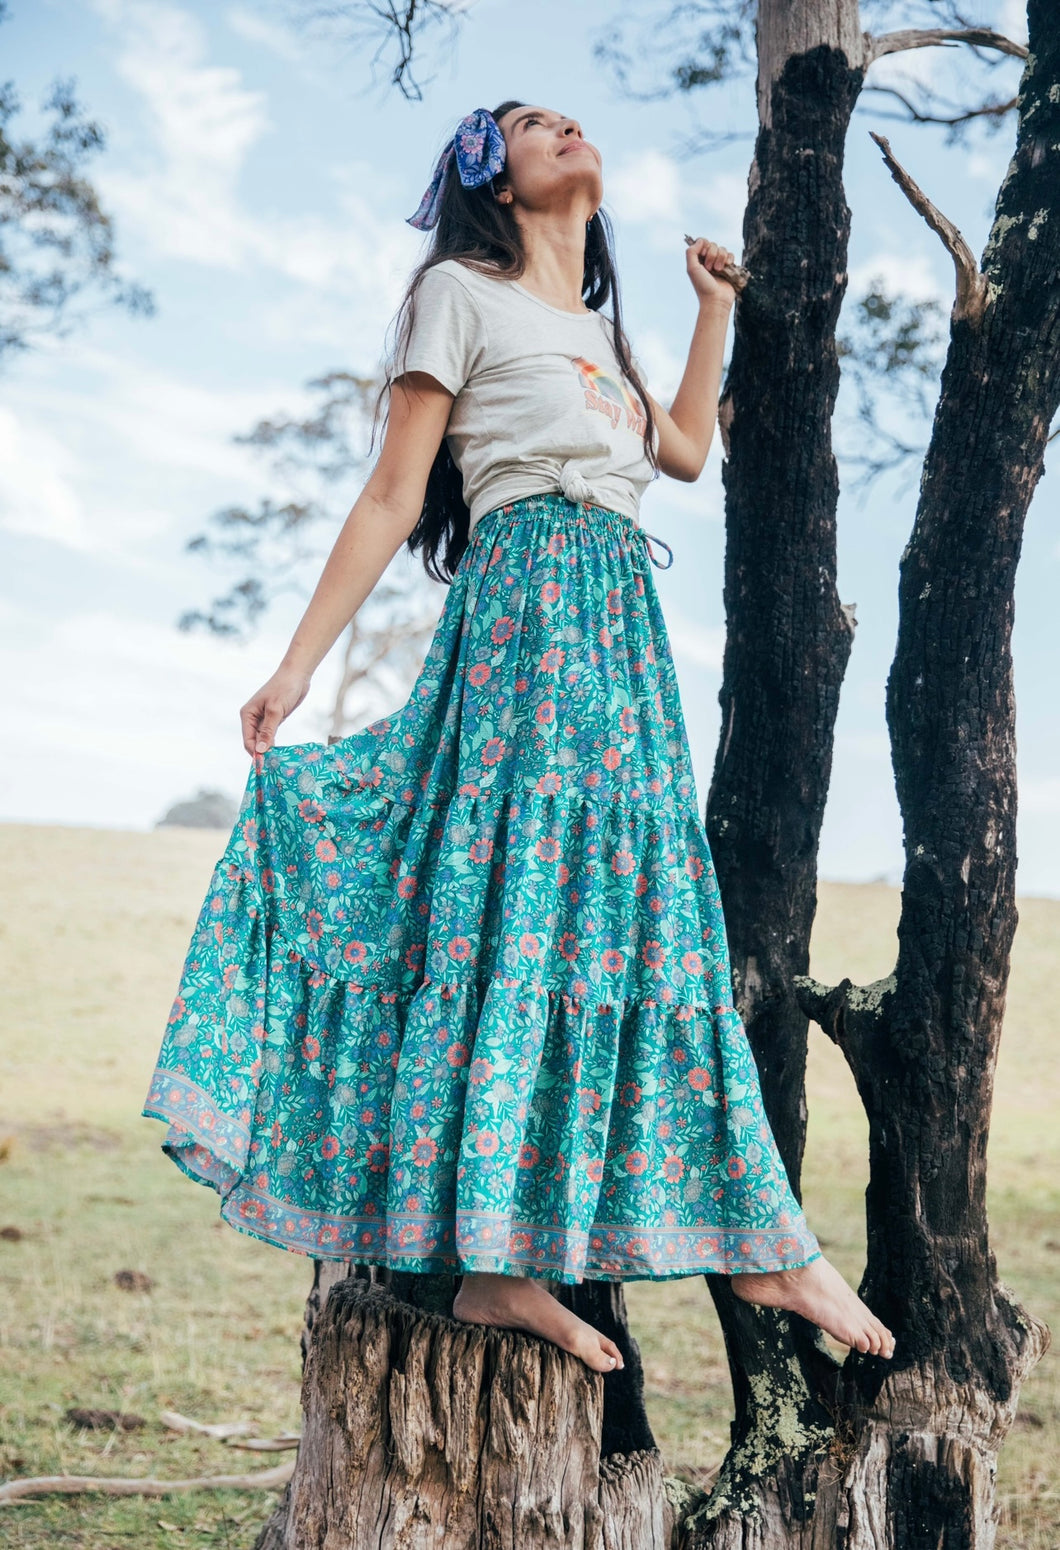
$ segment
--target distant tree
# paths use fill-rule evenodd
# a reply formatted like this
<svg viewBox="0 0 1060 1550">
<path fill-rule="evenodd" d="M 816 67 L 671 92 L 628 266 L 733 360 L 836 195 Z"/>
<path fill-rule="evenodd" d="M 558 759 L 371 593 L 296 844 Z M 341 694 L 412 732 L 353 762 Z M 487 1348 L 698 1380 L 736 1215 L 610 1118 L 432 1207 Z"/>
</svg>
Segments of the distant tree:
<svg viewBox="0 0 1060 1550">
<path fill-rule="evenodd" d="M 26 350 L 43 334 L 65 334 L 89 310 L 88 299 L 93 296 L 141 315 L 151 315 L 155 305 L 149 291 L 117 274 L 113 226 L 83 168 L 90 157 L 105 149 L 105 135 L 100 125 L 85 116 L 74 95 L 74 81 L 55 81 L 42 107 L 51 120 L 42 140 L 16 139 L 10 129 L 21 105 L 12 81 L 0 83 L 0 358 Z M 6 5 L 0 0 L 0 23 L 5 19 Z"/>
<path fill-rule="evenodd" d="M 855 401 L 853 425 L 846 428 L 835 454 L 840 465 L 851 472 L 846 489 L 865 494 L 879 476 L 891 470 L 901 475 L 897 495 L 911 483 L 926 452 L 926 438 L 941 369 L 945 336 L 943 308 L 934 298 L 912 301 L 889 292 L 880 277 L 850 306 L 850 318 L 844 330 L 836 335 L 836 355 Z M 924 434 L 902 435 L 892 423 L 896 418 Z"/>
<path fill-rule="evenodd" d="M 238 801 L 232 796 L 214 788 L 200 788 L 194 797 L 175 803 L 156 824 L 155 828 L 168 827 L 230 829 L 238 815 Z"/>
<path fill-rule="evenodd" d="M 256 507 L 230 506 L 213 513 L 206 530 L 188 539 L 186 547 L 218 567 L 239 566 L 238 578 L 205 609 L 189 609 L 178 620 L 180 630 L 205 629 L 217 636 L 246 639 L 272 604 L 283 595 L 309 596 L 342 517 L 335 499 L 340 490 L 345 501 L 366 473 L 368 428 L 380 382 L 345 371 L 334 371 L 306 383 L 317 402 L 304 417 L 281 416 L 260 421 L 250 432 L 233 438 L 237 444 L 255 447 L 269 458 L 272 477 L 286 487 L 283 496 L 262 498 Z M 438 587 L 417 575 L 402 585 L 382 577 L 347 629 L 341 648 L 341 667 L 330 710 L 328 736 L 332 741 L 354 729 L 355 716 L 365 719 L 398 703 L 415 676 L 438 618 Z"/>
</svg>

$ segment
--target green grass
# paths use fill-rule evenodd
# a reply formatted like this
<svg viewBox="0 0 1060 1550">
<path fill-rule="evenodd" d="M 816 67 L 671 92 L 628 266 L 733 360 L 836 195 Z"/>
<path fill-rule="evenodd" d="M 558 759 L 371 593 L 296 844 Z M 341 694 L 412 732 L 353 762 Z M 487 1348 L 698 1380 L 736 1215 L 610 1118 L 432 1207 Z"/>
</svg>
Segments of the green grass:
<svg viewBox="0 0 1060 1550">
<path fill-rule="evenodd" d="M 218 1220 L 216 1194 L 184 1178 L 159 1149 L 164 1127 L 138 1116 L 194 919 L 224 836 L 165 830 L 152 833 L 9 825 L 1 827 L 0 951 L 6 989 L 0 1129 L 0 1228 L 17 1228 L 20 1239 L 0 1238 L 0 1476 L 72 1473 L 179 1478 L 267 1469 L 281 1460 L 166 1431 L 157 1416 L 168 1408 L 202 1421 L 248 1420 L 260 1436 L 298 1428 L 302 1304 L 312 1278 L 310 1261 L 236 1233 Z M 991 1146 L 991 1225 L 1001 1273 L 1028 1308 L 1054 1325 L 1058 1318 L 1057 1146 L 1050 1111 L 1060 1054 L 1050 1033 L 1060 902 L 1021 900 Z M 625 1294 L 645 1365 L 650 1420 L 670 1468 L 705 1468 L 724 1452 L 730 1409 L 723 1349 L 705 1282 L 691 1278 L 663 1284 L 628 1282 Z M 109 1545 L 246 1547 L 272 1507 L 271 1494 L 212 1491 L 157 1500 L 55 1497 L 0 1509 L 0 1538 L 6 1547 L 93 1550 Z M 810 1077 L 811 1126 L 804 1193 L 808 1215 L 836 1263 L 856 1284 L 862 1267 L 865 1124 L 852 1085 L 838 1054 L 815 1034 Z M 1026 1383 L 1019 1421 L 1000 1457 L 1001 1550 L 1052 1550 L 1060 1540 L 1060 1387 L 1050 1355 Z M 822 979 L 871 980 L 893 967 L 897 893 L 883 886 L 822 885 L 811 969 Z M 63 1419 L 72 1405 L 140 1414 L 148 1424 L 132 1431 L 80 1432 Z M 153 1282 L 150 1292 L 123 1292 L 113 1278 L 123 1268 L 144 1272 Z"/>
</svg>

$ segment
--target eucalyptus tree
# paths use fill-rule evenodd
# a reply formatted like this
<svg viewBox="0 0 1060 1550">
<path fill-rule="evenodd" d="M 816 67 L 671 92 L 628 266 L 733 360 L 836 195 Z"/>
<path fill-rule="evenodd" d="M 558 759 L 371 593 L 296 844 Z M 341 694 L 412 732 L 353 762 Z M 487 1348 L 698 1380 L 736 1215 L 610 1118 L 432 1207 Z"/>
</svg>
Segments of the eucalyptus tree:
<svg viewBox="0 0 1060 1550">
<path fill-rule="evenodd" d="M 85 169 L 91 158 L 105 149 L 106 134 L 99 122 L 88 117 L 77 99 L 74 81 L 59 79 L 53 83 L 41 107 L 46 119 L 44 133 L 32 139 L 16 133 L 21 102 L 13 80 L 0 81 L 0 361 L 38 345 L 45 337 L 65 334 L 93 308 L 104 302 L 125 308 L 133 314 L 150 315 L 155 305 L 148 289 L 122 276 L 117 266 L 114 225 Z M 5 19 L 6 5 L 0 0 L 0 23 Z"/>
</svg>

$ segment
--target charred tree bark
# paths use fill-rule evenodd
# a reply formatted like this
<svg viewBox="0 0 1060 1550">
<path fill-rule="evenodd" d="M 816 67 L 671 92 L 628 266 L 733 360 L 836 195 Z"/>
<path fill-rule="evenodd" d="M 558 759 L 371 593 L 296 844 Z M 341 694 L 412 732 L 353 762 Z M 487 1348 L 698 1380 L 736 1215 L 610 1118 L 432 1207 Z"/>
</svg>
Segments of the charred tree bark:
<svg viewBox="0 0 1060 1550">
<path fill-rule="evenodd" d="M 851 1357 L 837 1387 L 823 1355 L 798 1328 L 780 1337 L 784 1319 L 735 1307 L 726 1287 L 712 1284 L 726 1336 L 737 1406 L 733 1445 L 710 1502 L 686 1521 L 683 1544 L 719 1547 L 986 1547 L 994 1543 L 993 1473 L 1023 1375 L 1042 1351 L 1043 1332 L 999 1285 L 985 1230 L 985 1146 L 1014 915 L 1015 785 L 1010 639 L 1014 576 L 1023 525 L 1057 399 L 1059 289 L 1055 186 L 1060 182 L 1057 36 L 1045 38 L 1046 6 L 1031 6 L 1031 48 L 1020 96 L 1020 134 L 980 275 L 957 232 L 933 210 L 928 217 L 959 260 L 951 345 L 912 540 L 902 561 L 900 637 L 888 689 L 888 721 L 908 847 L 898 965 L 890 980 L 866 990 L 811 988 L 804 975 L 814 907 L 816 852 L 850 629 L 835 596 L 835 474 L 826 432 L 838 376 L 832 341 L 845 269 L 847 214 L 840 181 L 844 132 L 860 82 L 859 51 L 841 35 L 812 49 L 807 7 L 761 6 L 760 65 L 779 71 L 765 92 L 745 227 L 745 261 L 755 278 L 741 301 L 728 392 L 726 608 L 729 622 L 721 699 L 724 721 L 706 819 L 725 901 L 737 989 L 778 1142 L 797 1188 L 804 1137 L 805 1014 L 819 1015 L 847 1051 L 870 1119 L 869 1259 L 863 1294 L 900 1335 L 895 1364 Z"/>
<path fill-rule="evenodd" d="M 994 1474 L 998 1449 L 1013 1420 L 1021 1381 L 1045 1348 L 1047 1333 L 998 1281 L 986 1212 L 986 1151 L 993 1082 L 1015 926 L 1016 812 L 1015 715 L 1010 648 L 1015 577 L 1027 511 L 1042 468 L 1048 428 L 1060 401 L 1060 39 L 1053 8 L 1039 1 L 1029 6 L 1030 54 L 1020 87 L 1018 141 L 998 202 L 981 269 L 970 271 L 962 243 L 948 240 L 958 266 L 958 301 L 913 531 L 901 563 L 899 631 L 887 689 L 887 718 L 907 852 L 894 976 L 872 987 L 804 987 L 805 1002 L 848 1057 L 871 1123 L 866 1295 L 900 1336 L 893 1372 L 874 1360 L 851 1363 L 844 1382 L 846 1404 L 854 1418 L 855 1456 L 838 1489 L 838 1512 L 850 1550 L 876 1545 L 989 1547 L 994 1541 Z"/>
<path fill-rule="evenodd" d="M 744 226 L 744 262 L 753 276 L 736 309 L 734 346 L 722 407 L 726 438 L 726 641 L 721 692 L 722 728 L 705 819 L 724 902 L 737 1000 L 758 1065 L 767 1112 L 797 1195 L 805 1140 L 807 1020 L 795 997 L 794 979 L 805 972 L 816 901 L 816 857 L 828 786 L 840 689 L 852 645 L 854 621 L 836 591 L 836 512 L 840 484 L 829 431 L 840 378 L 834 334 L 845 289 L 850 214 L 842 187 L 843 148 L 863 75 L 856 7 L 762 4 L 759 15 L 760 118 Z M 809 1324 L 736 1302 L 726 1277 L 707 1277 L 725 1335 L 736 1405 L 733 1444 L 700 1527 L 705 1536 L 718 1535 L 720 1517 L 737 1525 L 771 1493 L 773 1516 L 797 1525 L 812 1515 L 818 1462 L 832 1439 L 837 1368 Z"/>
</svg>

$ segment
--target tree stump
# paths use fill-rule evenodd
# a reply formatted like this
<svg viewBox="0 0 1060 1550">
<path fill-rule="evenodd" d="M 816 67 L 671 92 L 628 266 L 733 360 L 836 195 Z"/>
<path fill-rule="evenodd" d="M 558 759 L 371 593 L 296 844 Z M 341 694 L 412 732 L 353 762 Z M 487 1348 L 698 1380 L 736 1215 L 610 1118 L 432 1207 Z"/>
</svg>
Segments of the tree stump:
<svg viewBox="0 0 1060 1550">
<path fill-rule="evenodd" d="M 528 1550 L 669 1550 L 674 1525 L 657 1448 L 601 1458 L 606 1375 L 592 1373 L 580 1359 L 529 1333 L 471 1325 L 402 1301 L 387 1287 L 351 1277 L 335 1282 L 312 1326 L 302 1384 L 303 1430 L 296 1468 L 280 1513 L 267 1525 L 270 1550 Z"/>
</svg>

